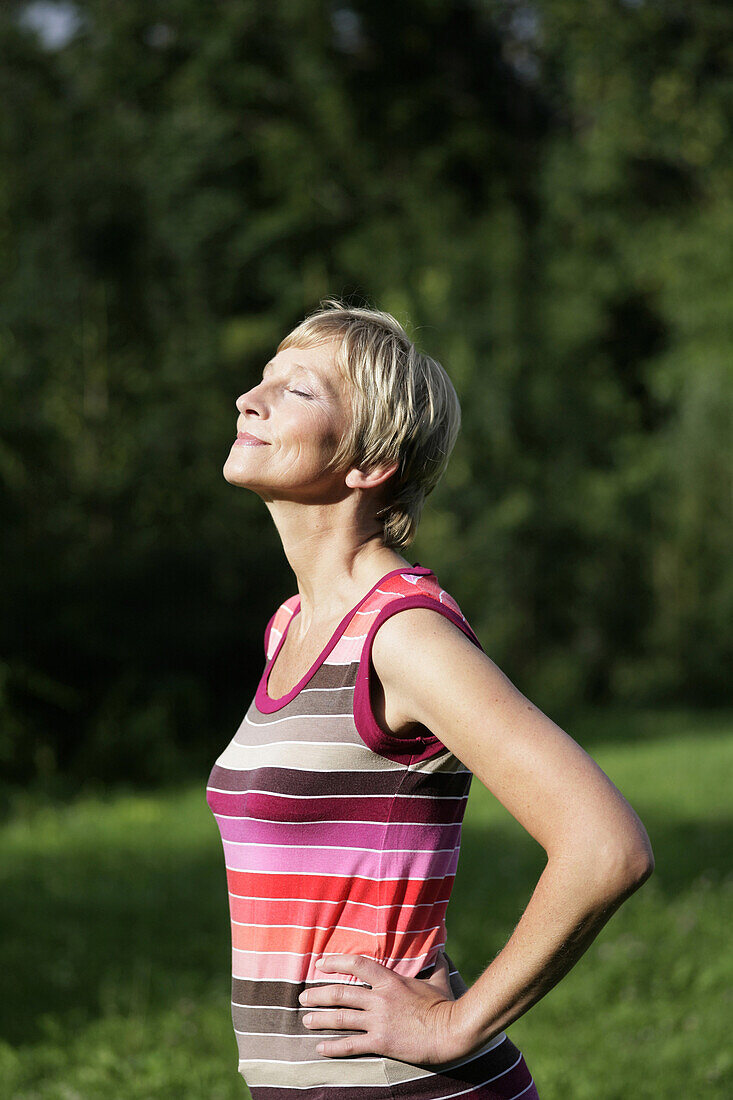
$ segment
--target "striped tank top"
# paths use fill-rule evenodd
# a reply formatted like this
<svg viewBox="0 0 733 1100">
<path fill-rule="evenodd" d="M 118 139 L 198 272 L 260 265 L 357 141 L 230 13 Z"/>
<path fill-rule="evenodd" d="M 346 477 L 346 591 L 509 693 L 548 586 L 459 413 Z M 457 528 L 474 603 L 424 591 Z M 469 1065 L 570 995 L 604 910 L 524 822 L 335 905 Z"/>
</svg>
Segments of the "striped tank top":
<svg viewBox="0 0 733 1100">
<path fill-rule="evenodd" d="M 318 971 L 313 964 L 324 954 L 363 954 L 407 977 L 429 978 L 446 943 L 445 915 L 458 863 L 462 821 L 473 774 L 424 726 L 414 726 L 414 736 L 395 737 L 378 726 L 370 704 L 370 652 L 377 628 L 396 611 L 428 606 L 447 617 L 481 647 L 458 605 L 428 568 L 417 565 L 389 571 L 344 618 L 310 669 L 284 697 L 272 699 L 267 680 L 301 601 L 297 594 L 282 602 L 265 630 L 265 666 L 254 697 L 234 737 L 212 766 L 205 797 L 220 830 L 226 867 L 232 939 L 232 1017 L 238 1048 L 238 1068 L 255 1100 L 434 1100 L 460 1096 L 464 1100 L 532 1100 L 537 1094 L 523 1056 L 503 1031 L 467 1058 L 436 1067 L 417 1066 L 379 1055 L 331 1056 L 317 1053 L 316 1043 L 356 1032 L 305 1028 L 299 994 L 308 987 L 361 982 L 353 975 Z M 455 996 L 461 995 L 461 980 L 447 955 Z"/>
</svg>

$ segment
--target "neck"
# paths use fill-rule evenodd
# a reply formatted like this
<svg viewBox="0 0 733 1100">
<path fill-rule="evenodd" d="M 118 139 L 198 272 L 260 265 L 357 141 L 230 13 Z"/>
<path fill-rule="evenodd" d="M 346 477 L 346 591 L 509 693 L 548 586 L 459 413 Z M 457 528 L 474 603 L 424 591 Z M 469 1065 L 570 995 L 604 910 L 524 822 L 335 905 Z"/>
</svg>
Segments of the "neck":
<svg viewBox="0 0 733 1100">
<path fill-rule="evenodd" d="M 387 573 L 402 566 L 410 567 L 412 563 L 384 544 L 381 526 L 377 520 L 345 522 L 343 515 L 336 515 L 327 507 L 276 500 L 267 503 L 280 536 L 286 557 L 296 577 L 300 601 L 298 637 L 303 637 L 311 628 L 339 621 L 378 580 Z"/>
</svg>

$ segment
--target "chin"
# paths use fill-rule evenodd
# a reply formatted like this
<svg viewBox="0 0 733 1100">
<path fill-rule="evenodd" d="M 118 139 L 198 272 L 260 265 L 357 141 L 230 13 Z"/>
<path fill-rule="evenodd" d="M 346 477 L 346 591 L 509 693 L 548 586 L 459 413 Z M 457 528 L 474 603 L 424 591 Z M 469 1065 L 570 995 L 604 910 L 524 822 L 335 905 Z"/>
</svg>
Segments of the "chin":
<svg viewBox="0 0 733 1100">
<path fill-rule="evenodd" d="M 246 487 L 247 483 L 245 474 L 240 470 L 237 469 L 236 464 L 228 458 L 223 467 L 222 472 L 224 479 L 232 485 Z"/>
</svg>

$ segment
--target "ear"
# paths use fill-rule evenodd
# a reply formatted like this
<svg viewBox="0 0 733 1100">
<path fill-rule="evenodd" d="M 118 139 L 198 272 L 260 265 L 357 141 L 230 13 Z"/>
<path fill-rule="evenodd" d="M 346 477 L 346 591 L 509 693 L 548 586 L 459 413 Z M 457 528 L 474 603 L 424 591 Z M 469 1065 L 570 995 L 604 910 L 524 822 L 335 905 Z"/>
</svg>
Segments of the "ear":
<svg viewBox="0 0 733 1100">
<path fill-rule="evenodd" d="M 370 489 L 384 484 L 399 468 L 399 462 L 394 462 L 388 465 L 378 466 L 368 472 L 355 467 L 348 471 L 345 480 L 346 485 L 351 488 Z"/>
</svg>

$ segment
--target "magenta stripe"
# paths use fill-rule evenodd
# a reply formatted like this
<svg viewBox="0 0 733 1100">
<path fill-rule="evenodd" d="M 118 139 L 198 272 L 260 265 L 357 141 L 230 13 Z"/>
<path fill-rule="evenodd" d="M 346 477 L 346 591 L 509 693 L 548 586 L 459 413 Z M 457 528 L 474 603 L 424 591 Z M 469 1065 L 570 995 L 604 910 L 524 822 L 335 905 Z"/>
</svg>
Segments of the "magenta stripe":
<svg viewBox="0 0 733 1100">
<path fill-rule="evenodd" d="M 364 798 L 349 796 L 337 799 L 294 799 L 287 796 L 255 792 L 228 791 L 223 792 L 208 790 L 207 802 L 215 814 L 238 816 L 243 812 L 243 797 L 250 815 L 264 820 L 290 822 L 321 820 L 351 820 L 357 822 L 428 822 L 435 824 L 461 823 L 467 805 L 465 796 L 439 798 L 395 798 L 391 796 Z"/>
<path fill-rule="evenodd" d="M 364 847 L 373 848 L 405 848 L 432 851 L 439 847 L 455 846 L 460 841 L 461 824 L 446 826 L 435 825 L 379 824 L 336 823 L 326 820 L 305 826 L 301 823 L 283 823 L 236 817 L 229 818 L 216 815 L 223 840 L 259 844 L 297 844 Z"/>
</svg>

